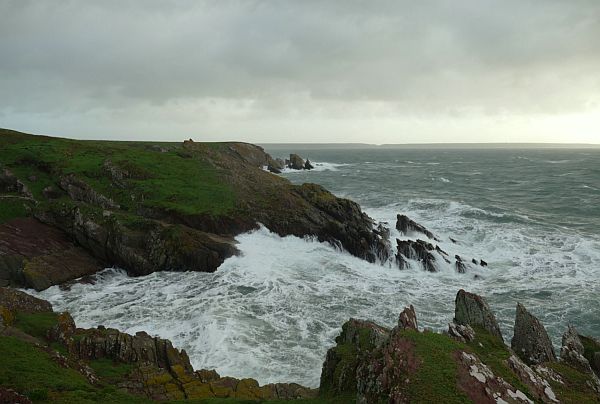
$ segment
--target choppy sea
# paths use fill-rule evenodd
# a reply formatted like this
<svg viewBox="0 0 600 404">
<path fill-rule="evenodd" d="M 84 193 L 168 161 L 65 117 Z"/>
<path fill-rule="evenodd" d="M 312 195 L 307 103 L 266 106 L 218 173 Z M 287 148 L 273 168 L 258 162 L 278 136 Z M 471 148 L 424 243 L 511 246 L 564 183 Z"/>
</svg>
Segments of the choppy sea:
<svg viewBox="0 0 600 404">
<path fill-rule="evenodd" d="M 458 274 L 452 266 L 439 261 L 439 273 L 424 272 L 416 263 L 406 270 L 368 263 L 315 240 L 276 236 L 264 228 L 237 237 L 242 255 L 228 259 L 215 273 L 156 273 L 140 278 L 130 278 L 120 269 L 108 269 L 100 274 L 95 284 L 77 284 L 67 291 L 54 287 L 37 294 L 53 303 L 55 310 L 70 310 L 79 326 L 90 327 L 101 324 L 132 333 L 141 330 L 172 340 L 175 346 L 186 349 L 195 368 L 214 368 L 223 375 L 254 378 L 261 382 L 294 382 L 317 387 L 326 350 L 332 346 L 344 322 L 350 317 L 370 319 L 392 327 L 404 305 L 414 304 L 421 326 L 443 331 L 452 318 L 455 293 L 461 288 L 484 295 L 495 312 L 507 341 L 511 338 L 516 302 L 521 302 L 545 324 L 556 346 L 569 322 L 582 333 L 600 337 L 600 150 L 473 149 L 325 148 L 269 145 L 266 149 L 277 157 L 293 151 L 312 160 L 316 170 L 301 172 L 287 171 L 282 174 L 294 183 L 312 182 L 321 184 L 337 195 L 355 200 L 373 218 L 394 227 L 396 214 L 403 213 L 425 226 L 441 239 L 440 247 L 452 254 L 487 260 L 489 267 L 470 266 L 466 274 Z M 401 236 L 393 229 L 392 238 Z"/>
</svg>

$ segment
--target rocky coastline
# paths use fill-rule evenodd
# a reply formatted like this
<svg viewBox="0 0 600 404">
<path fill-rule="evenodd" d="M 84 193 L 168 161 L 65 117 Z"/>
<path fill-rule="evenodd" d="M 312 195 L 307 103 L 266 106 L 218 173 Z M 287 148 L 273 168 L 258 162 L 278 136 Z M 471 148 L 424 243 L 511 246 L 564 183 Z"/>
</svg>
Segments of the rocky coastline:
<svg viewBox="0 0 600 404">
<path fill-rule="evenodd" d="M 274 158 L 257 146 L 244 143 L 204 143 L 187 140 L 182 143 L 88 142 L 29 135 L 0 128 L 0 351 L 0 402 L 133 402 L 224 399 L 242 402 L 298 400 L 313 403 L 443 402 L 508 403 L 600 402 L 600 342 L 590 336 L 579 335 L 575 327 L 567 327 L 558 356 L 541 322 L 522 305 L 517 303 L 514 334 L 509 347 L 485 298 L 460 289 L 455 299 L 455 315 L 444 334 L 419 329 L 416 309 L 410 306 L 400 313 L 397 325 L 390 329 L 366 320 L 350 319 L 325 357 L 319 389 L 311 389 L 290 382 L 260 386 L 256 380 L 224 377 L 211 370 L 194 370 L 185 351 L 175 348 L 170 341 L 141 332 L 131 335 L 102 326 L 92 329 L 78 328 L 69 313 L 54 313 L 50 304 L 18 289 L 43 290 L 56 284 L 67 288 L 71 282 L 85 281 L 107 266 L 119 266 L 131 276 L 143 276 L 158 271 L 214 271 L 229 257 L 238 254 L 234 237 L 263 225 L 275 234 L 315 238 L 367 261 L 400 270 L 415 266 L 424 271 L 437 272 L 442 264 L 452 266 L 456 272 L 469 277 L 470 268 L 489 265 L 480 257 L 464 257 L 442 249 L 438 235 L 399 212 L 394 225 L 373 221 L 355 202 L 338 197 L 316 184 L 294 185 L 277 174 L 285 168 L 310 171 L 312 163 L 293 153 L 288 160 Z M 393 244 L 392 229 L 401 235 Z"/>
</svg>

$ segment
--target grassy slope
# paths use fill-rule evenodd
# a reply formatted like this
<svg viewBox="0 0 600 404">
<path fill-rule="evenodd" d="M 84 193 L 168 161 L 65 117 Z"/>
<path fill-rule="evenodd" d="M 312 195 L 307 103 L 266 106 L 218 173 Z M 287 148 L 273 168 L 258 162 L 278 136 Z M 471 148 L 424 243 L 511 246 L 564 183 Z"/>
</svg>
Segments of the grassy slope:
<svg viewBox="0 0 600 404">
<path fill-rule="evenodd" d="M 42 200 L 42 189 L 54 184 L 61 175 L 74 174 L 89 184 L 96 190 L 114 200 L 125 211 L 132 211 L 138 207 L 162 208 L 185 214 L 195 214 L 206 213 L 214 215 L 226 214 L 234 209 L 235 195 L 233 188 L 222 180 L 220 171 L 198 153 L 188 153 L 178 144 L 159 144 L 169 151 L 163 152 L 152 147 L 158 143 L 133 142 L 85 141 L 36 136 L 0 129 L 0 163 L 8 168 L 25 183 L 36 199 Z M 102 165 L 109 158 L 114 165 L 131 173 L 125 190 L 113 186 Z M 1 221 L 24 215 L 23 203 L 0 199 Z M 223 145 L 216 143 L 205 147 L 218 150 Z M 36 181 L 28 180 L 35 175 Z"/>
</svg>

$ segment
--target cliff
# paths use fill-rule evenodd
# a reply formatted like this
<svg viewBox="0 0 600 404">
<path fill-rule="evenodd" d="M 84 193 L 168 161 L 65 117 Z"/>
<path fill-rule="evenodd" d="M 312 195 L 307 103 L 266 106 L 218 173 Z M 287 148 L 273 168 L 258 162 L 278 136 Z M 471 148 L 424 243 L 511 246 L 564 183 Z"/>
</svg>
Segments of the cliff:
<svg viewBox="0 0 600 404">
<path fill-rule="evenodd" d="M 279 235 L 312 236 L 346 250 L 356 256 L 372 262 L 389 256 L 388 244 L 374 228 L 374 223 L 354 202 L 339 198 L 316 184 L 296 185 L 263 169 L 274 161 L 261 147 L 243 143 L 200 143 L 190 140 L 180 143 L 81 141 L 32 135 L 0 129 L 0 286 L 32 287 L 38 290 L 92 273 L 107 266 L 119 266 L 135 276 L 164 270 L 185 271 L 214 271 L 227 258 L 237 253 L 233 236 L 257 228 L 259 222 Z"/>
</svg>

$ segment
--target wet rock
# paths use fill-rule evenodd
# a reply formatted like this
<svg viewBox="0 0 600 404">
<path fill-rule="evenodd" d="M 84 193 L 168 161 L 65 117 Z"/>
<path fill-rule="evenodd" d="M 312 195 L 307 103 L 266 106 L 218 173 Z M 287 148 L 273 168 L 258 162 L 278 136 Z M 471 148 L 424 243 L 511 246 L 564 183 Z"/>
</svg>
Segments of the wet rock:
<svg viewBox="0 0 600 404">
<path fill-rule="evenodd" d="M 435 265 L 435 256 L 430 252 L 436 250 L 433 245 L 422 240 L 401 240 L 397 239 L 397 248 L 396 261 L 401 270 L 408 268 L 408 263 L 405 259 L 411 259 L 419 261 L 425 270 L 431 272 L 437 272 L 437 269 Z"/>
<path fill-rule="evenodd" d="M 478 265 L 479 265 L 479 261 L 477 261 L 474 257 L 471 261 L 473 264 Z"/>
<path fill-rule="evenodd" d="M 475 337 L 475 332 L 472 327 L 468 325 L 458 324 L 454 322 L 448 323 L 448 329 L 447 334 L 454 339 L 464 343 L 473 341 Z"/>
<path fill-rule="evenodd" d="M 535 365 L 543 363 L 556 361 L 556 356 L 552 344 L 544 327 L 538 319 L 527 311 L 524 306 L 519 303 L 517 306 L 514 330 L 514 335 L 511 342 L 511 347 L 520 358 L 526 363 L 530 365 Z"/>
<path fill-rule="evenodd" d="M 282 170 L 278 168 L 271 164 L 270 163 L 267 167 L 267 170 L 272 173 L 277 174 L 281 174 Z"/>
<path fill-rule="evenodd" d="M 480 260 L 480 264 L 483 268 L 484 267 L 488 266 L 488 263 L 486 261 L 482 260 Z"/>
<path fill-rule="evenodd" d="M 458 324 L 482 327 L 493 335 L 503 340 L 503 338 L 499 327 L 494 315 L 484 298 L 475 294 L 467 292 L 461 289 L 457 294 L 455 301 L 455 312 L 454 321 Z"/>
<path fill-rule="evenodd" d="M 290 154 L 289 163 L 288 167 L 292 169 L 299 170 L 303 170 L 305 166 L 305 162 L 299 155 L 295 154 Z"/>
<path fill-rule="evenodd" d="M 418 324 L 415 310 L 412 304 L 411 306 L 404 309 L 399 316 L 398 327 L 402 329 L 410 329 L 418 331 Z"/>
<path fill-rule="evenodd" d="M 455 260 L 456 258 L 455 265 L 455 269 L 460 273 L 465 273 L 466 271 L 466 266 L 459 255 L 455 255 Z"/>
<path fill-rule="evenodd" d="M 397 217 L 396 229 L 402 233 L 406 235 L 410 232 L 416 232 L 421 233 L 425 235 L 429 238 L 434 240 L 439 241 L 433 234 L 433 233 L 428 230 L 423 226 L 409 218 L 405 215 L 398 214 Z"/>
<path fill-rule="evenodd" d="M 389 240 L 390 236 L 390 231 L 386 224 L 387 223 L 379 223 L 373 232 L 377 239 L 374 250 L 378 259 L 382 263 L 387 262 L 392 254 L 391 244 Z"/>
<path fill-rule="evenodd" d="M 315 168 L 314 167 L 308 159 L 307 159 L 304 165 L 304 169 L 306 170 L 310 170 Z"/>
</svg>

